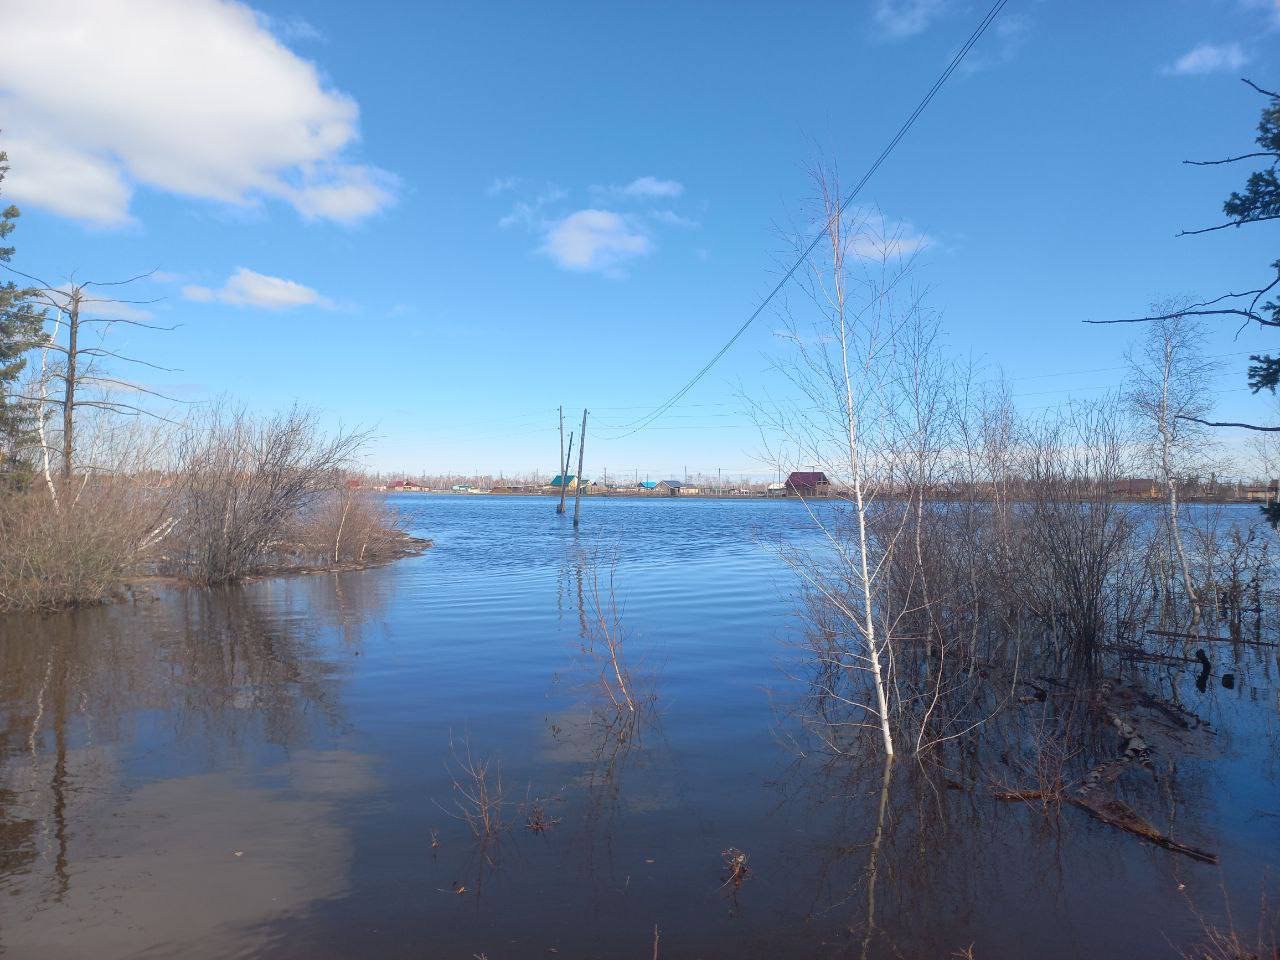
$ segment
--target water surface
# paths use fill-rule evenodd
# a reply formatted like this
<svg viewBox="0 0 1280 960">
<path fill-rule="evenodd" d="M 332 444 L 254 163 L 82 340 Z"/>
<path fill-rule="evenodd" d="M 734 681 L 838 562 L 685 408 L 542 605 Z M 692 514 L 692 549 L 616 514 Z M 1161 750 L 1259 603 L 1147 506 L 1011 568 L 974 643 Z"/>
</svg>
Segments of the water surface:
<svg viewBox="0 0 1280 960">
<path fill-rule="evenodd" d="M 1196 864 L 1067 810 L 1054 825 L 1022 806 L 995 803 L 984 784 L 942 791 L 910 759 L 897 762 L 883 805 L 880 764 L 799 753 L 791 705 L 802 671 L 789 572 L 769 543 L 809 537 L 805 509 L 789 501 L 589 500 L 579 535 L 546 498 L 397 497 L 413 531 L 436 541 L 429 553 L 374 571 L 259 581 L 228 590 L 166 590 L 155 599 L 49 617 L 0 620 L 0 951 L 14 957 L 521 958 L 652 957 L 655 925 L 661 957 L 943 957 L 972 944 L 975 957 L 1168 957 L 1229 911 L 1243 927 L 1254 921 L 1279 843 L 1275 650 L 1222 650 L 1237 683 L 1196 688 L 1190 668 L 1166 677 L 1208 731 L 1143 802 L 1154 820 L 1221 856 L 1221 867 Z M 656 706 L 630 739 L 608 722 L 580 634 L 591 604 L 582 551 L 615 554 L 630 659 Z M 458 814 L 454 781 L 466 750 L 500 764 L 507 829 L 498 845 L 481 849 Z M 724 884 L 723 850 L 745 851 L 751 874 L 739 890 Z M 542 833 L 524 826 L 535 803 L 553 825 Z"/>
</svg>

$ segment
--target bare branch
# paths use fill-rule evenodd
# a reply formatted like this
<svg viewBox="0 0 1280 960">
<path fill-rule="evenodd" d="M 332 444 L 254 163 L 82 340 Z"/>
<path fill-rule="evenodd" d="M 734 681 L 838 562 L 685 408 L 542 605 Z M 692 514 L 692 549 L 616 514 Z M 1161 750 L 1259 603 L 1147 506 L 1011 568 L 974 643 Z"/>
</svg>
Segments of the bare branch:
<svg viewBox="0 0 1280 960">
<path fill-rule="evenodd" d="M 1259 151 L 1228 158 L 1217 160 L 1205 161 L 1183 160 L 1183 164 L 1199 166 L 1205 166 L 1218 165 L 1232 163 L 1247 159 L 1262 157 L 1271 157 L 1280 161 L 1280 154 L 1266 151 Z"/>
<path fill-rule="evenodd" d="M 1186 420 L 1210 427 L 1229 427 L 1240 428 L 1260 432 L 1280 432 L 1280 426 L 1267 426 L 1238 422 L 1224 422 L 1210 421 L 1186 415 L 1177 415 L 1178 419 Z"/>
</svg>

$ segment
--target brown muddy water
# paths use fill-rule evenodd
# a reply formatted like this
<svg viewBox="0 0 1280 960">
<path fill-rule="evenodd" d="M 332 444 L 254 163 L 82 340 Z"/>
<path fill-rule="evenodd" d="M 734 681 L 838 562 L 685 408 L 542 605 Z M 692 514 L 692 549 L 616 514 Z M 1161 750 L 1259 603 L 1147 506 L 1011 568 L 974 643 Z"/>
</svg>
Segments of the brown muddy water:
<svg viewBox="0 0 1280 960">
<path fill-rule="evenodd" d="M 977 776 L 949 779 L 906 757 L 886 776 L 873 748 L 862 761 L 808 752 L 791 705 L 803 676 L 788 570 L 760 539 L 805 537 L 805 513 L 790 502 L 589 501 L 581 536 L 541 498 L 402 498 L 412 532 L 435 539 L 431 552 L 378 570 L 264 581 L 231 590 L 163 592 L 157 599 L 42 618 L 0 619 L 0 953 L 15 958 L 634 958 L 661 958 L 945 957 L 971 946 L 975 958 L 1174 957 L 1227 920 L 1254 935 L 1280 852 L 1276 649 L 1221 646 L 1202 690 L 1196 664 L 1161 666 L 1141 681 L 1195 719 L 1175 737 L 1153 739 L 1159 774 L 1119 788 L 1125 801 L 1176 838 L 1218 854 L 1218 866 L 1194 862 L 1065 808 L 1055 817 L 991 798 L 1000 783 L 998 750 Z M 657 703 L 628 737 L 607 720 L 581 650 L 579 547 L 586 541 L 615 547 L 633 669 Z M 506 829 L 483 848 L 458 816 L 453 776 L 461 743 L 500 764 Z M 727 850 L 746 854 L 745 880 L 728 883 Z"/>
</svg>

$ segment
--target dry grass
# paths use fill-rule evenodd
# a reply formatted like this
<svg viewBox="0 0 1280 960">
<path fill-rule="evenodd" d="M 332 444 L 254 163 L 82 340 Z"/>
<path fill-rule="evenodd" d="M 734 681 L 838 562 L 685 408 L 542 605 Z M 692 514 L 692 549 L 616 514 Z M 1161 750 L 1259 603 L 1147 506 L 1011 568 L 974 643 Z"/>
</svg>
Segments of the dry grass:
<svg viewBox="0 0 1280 960">
<path fill-rule="evenodd" d="M 162 497 L 138 480 L 107 475 L 81 477 L 64 487 L 57 506 L 43 487 L 0 496 L 0 610 L 48 610 L 103 601 L 119 591 L 122 582 L 152 551 L 164 525 Z"/>
</svg>

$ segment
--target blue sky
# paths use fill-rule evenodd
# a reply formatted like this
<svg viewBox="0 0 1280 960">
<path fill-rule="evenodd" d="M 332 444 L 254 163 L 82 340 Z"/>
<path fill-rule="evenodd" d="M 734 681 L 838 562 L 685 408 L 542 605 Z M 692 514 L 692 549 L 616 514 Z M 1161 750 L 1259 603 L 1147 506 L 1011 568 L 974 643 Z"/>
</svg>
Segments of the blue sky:
<svg viewBox="0 0 1280 960">
<path fill-rule="evenodd" d="M 0 0 L 8 41 L 0 66 L 0 143 L 13 165 L 4 196 L 23 207 L 15 265 L 46 278 L 119 278 L 158 268 L 136 291 L 158 323 L 182 323 L 176 332 L 121 331 L 115 347 L 182 372 L 130 374 L 193 401 L 228 393 L 263 411 L 301 400 L 333 419 L 376 427 L 371 466 L 433 472 L 555 470 L 555 406 L 593 409 L 588 473 L 761 472 L 758 441 L 736 393 L 762 388 L 778 322 L 767 314 L 671 415 L 628 439 L 605 439 L 672 393 L 719 347 L 776 279 L 786 244 L 780 233 L 810 194 L 804 168 L 821 151 L 853 179 L 872 160 L 988 6 L 953 0 L 873 0 L 857 3 L 302 3 L 135 0 Z M 1248 150 L 1262 103 L 1238 78 L 1279 85 L 1280 1 L 1230 0 L 1069 4 L 1014 0 L 862 196 L 925 245 L 917 271 L 945 320 L 949 348 L 1005 370 L 1026 410 L 1114 386 L 1131 327 L 1086 327 L 1079 321 L 1132 315 L 1167 295 L 1213 295 L 1257 284 L 1276 254 L 1267 226 L 1175 239 L 1178 229 L 1212 224 L 1243 169 L 1183 167 L 1181 161 Z M 1271 407 L 1242 388 L 1247 352 L 1271 347 L 1273 336 L 1216 326 L 1211 350 L 1228 355 L 1218 414 L 1267 417 Z"/>
</svg>

